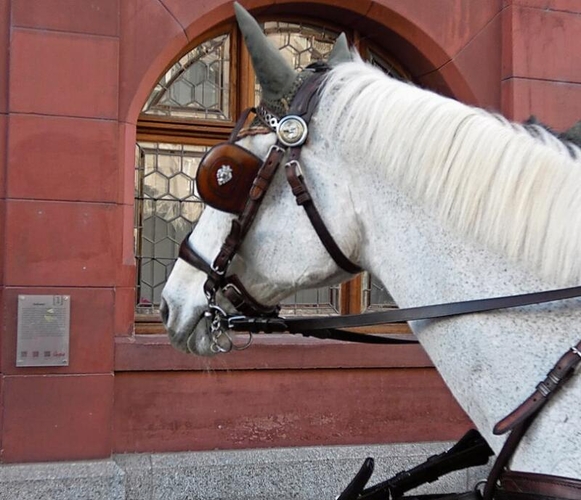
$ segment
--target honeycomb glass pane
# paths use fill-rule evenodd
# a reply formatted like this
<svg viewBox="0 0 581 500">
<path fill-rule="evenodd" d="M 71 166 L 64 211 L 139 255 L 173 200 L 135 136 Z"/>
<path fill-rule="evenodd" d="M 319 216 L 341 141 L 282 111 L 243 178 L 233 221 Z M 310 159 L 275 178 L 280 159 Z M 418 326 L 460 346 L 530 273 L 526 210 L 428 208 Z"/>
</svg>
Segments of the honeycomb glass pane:
<svg viewBox="0 0 581 500">
<path fill-rule="evenodd" d="M 157 170 L 166 177 L 170 178 L 180 172 L 180 163 L 181 165 L 180 157 L 175 155 L 167 155 L 160 154 L 157 158 Z"/>
<path fill-rule="evenodd" d="M 143 193 L 145 197 L 157 199 L 167 194 L 168 192 L 169 185 L 167 177 L 166 177 L 157 171 L 155 171 L 150 174 L 144 177 Z"/>
<path fill-rule="evenodd" d="M 190 225 L 197 221 L 200 216 L 203 209 L 203 203 L 199 202 L 183 202 L 181 207 L 180 214 Z"/>
<path fill-rule="evenodd" d="M 178 174 L 170 179 L 169 182 L 170 194 L 177 199 L 184 200 L 191 196 L 193 192 L 193 186 L 194 180 L 190 177 L 184 174 Z"/>
<path fill-rule="evenodd" d="M 282 301 L 282 315 L 290 316 L 295 315 L 299 316 L 310 315 L 334 315 L 340 313 L 340 286 L 334 286 L 332 287 L 323 287 L 316 289 L 302 290 L 295 293 L 291 296 Z"/>
<path fill-rule="evenodd" d="M 185 237 L 192 229 L 192 223 L 183 217 L 181 217 L 172 221 L 171 224 L 170 238 L 176 245 L 177 250 L 178 246 Z"/>
<path fill-rule="evenodd" d="M 230 108 L 230 34 L 224 34 L 200 44 L 182 57 L 170 68 L 157 84 L 142 110 L 146 114 L 171 117 L 210 120 L 228 120 L 232 118 Z"/>
</svg>

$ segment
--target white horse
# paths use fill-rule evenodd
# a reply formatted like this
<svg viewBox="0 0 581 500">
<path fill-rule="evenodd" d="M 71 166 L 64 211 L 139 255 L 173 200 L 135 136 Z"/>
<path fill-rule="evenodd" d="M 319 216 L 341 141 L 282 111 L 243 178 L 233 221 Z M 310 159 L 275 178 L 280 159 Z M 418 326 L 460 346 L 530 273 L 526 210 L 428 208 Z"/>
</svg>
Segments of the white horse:
<svg viewBox="0 0 581 500">
<path fill-rule="evenodd" d="M 576 146 L 566 145 L 539 127 L 535 134 L 500 117 L 388 77 L 355 56 L 346 57 L 344 53 L 333 62 L 355 59 L 335 65 L 329 74 L 301 156 L 302 169 L 313 198 L 329 230 L 346 256 L 384 282 L 400 307 L 406 307 L 537 291 L 581 284 L 581 152 Z M 496 453 L 506 438 L 492 435 L 493 425 L 520 404 L 543 378 L 563 352 L 580 340 L 581 300 L 573 299 L 556 303 L 409 324 L 451 390 Z M 297 290 L 338 283 L 351 277 L 331 259 L 287 185 L 283 172 L 278 172 L 266 195 L 264 202 L 229 271 L 237 274 L 250 293 L 263 304 L 274 305 Z M 577 375 L 550 401 L 521 443 L 511 463 L 511 469 L 581 478 L 581 376 Z M 166 324 L 172 343 L 179 349 L 212 354 L 202 312 L 208 307 L 202 288 L 206 275 L 178 259 L 163 293 Z M 237 11 L 266 98 L 279 98 L 292 71 L 281 58 L 276 64 L 269 60 L 273 51 L 256 42 L 249 20 Z M 232 215 L 206 207 L 189 240 L 190 246 L 211 263 L 229 230 Z M 238 143 L 263 159 L 276 139 L 273 133 L 246 137 Z"/>
</svg>

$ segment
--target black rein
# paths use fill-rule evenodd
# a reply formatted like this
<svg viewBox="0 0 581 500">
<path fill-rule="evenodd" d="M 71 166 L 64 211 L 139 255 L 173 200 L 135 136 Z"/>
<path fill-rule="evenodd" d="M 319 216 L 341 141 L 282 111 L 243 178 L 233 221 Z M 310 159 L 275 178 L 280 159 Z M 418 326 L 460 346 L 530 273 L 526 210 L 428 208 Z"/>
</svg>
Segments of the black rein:
<svg viewBox="0 0 581 500">
<path fill-rule="evenodd" d="M 243 331 L 255 333 L 287 333 L 329 339 L 379 344 L 410 344 L 418 341 L 412 340 L 357 333 L 338 329 L 442 318 L 474 313 L 538 304 L 574 298 L 581 296 L 581 286 L 516 295 L 440 304 L 362 314 L 325 317 L 299 317 L 295 318 L 234 316 L 221 318 L 223 328 L 235 331 Z"/>
</svg>

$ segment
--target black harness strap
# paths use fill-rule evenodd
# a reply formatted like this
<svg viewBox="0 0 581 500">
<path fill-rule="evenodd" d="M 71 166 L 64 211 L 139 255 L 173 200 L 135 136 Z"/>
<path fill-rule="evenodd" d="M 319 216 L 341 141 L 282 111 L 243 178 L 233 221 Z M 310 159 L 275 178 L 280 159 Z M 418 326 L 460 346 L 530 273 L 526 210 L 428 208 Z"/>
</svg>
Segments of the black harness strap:
<svg viewBox="0 0 581 500">
<path fill-rule="evenodd" d="M 451 472 L 467 468 L 486 464 L 493 452 L 477 430 L 471 429 L 449 450 L 431 457 L 423 463 L 411 469 L 400 472 L 391 478 L 366 489 L 365 487 L 374 469 L 374 462 L 372 458 L 367 458 L 353 480 L 338 498 L 338 500 L 377 500 L 396 499 L 402 497 L 404 493 L 426 483 L 435 482 L 441 477 Z M 434 495 L 435 498 L 442 498 L 442 495 Z M 428 496 L 421 496 L 425 499 Z"/>
</svg>

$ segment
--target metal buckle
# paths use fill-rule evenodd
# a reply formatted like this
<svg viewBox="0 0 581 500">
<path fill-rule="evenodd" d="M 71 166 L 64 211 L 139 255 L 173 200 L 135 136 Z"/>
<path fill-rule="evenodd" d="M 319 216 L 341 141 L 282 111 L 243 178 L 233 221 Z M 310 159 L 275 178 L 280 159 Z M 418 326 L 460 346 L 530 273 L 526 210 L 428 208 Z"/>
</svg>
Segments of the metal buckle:
<svg viewBox="0 0 581 500">
<path fill-rule="evenodd" d="M 237 315 L 239 316 L 230 316 L 226 318 L 226 325 L 228 330 L 235 331 L 235 327 L 234 323 L 237 321 L 244 321 L 248 319 L 246 316 L 242 315 Z"/>
<path fill-rule="evenodd" d="M 573 346 L 570 348 L 572 352 L 581 358 L 581 351 L 580 351 L 574 346 Z"/>
<path fill-rule="evenodd" d="M 304 177 L 301 165 L 299 161 L 297 160 L 291 160 L 285 164 L 285 168 L 289 168 L 293 165 L 296 169 L 298 176 L 303 177 Z"/>
<path fill-rule="evenodd" d="M 282 148 L 276 144 L 274 144 L 270 146 L 270 147 L 266 157 L 268 158 L 273 151 L 275 151 L 279 153 L 284 153 L 286 149 Z"/>
<path fill-rule="evenodd" d="M 541 394 L 545 399 L 552 391 L 545 383 L 546 382 L 542 381 L 536 387 L 536 388 Z"/>
<path fill-rule="evenodd" d="M 222 276 L 224 275 L 226 271 L 224 270 L 221 271 L 216 268 L 213 262 L 210 267 L 212 271 L 218 275 L 218 276 Z M 228 267 L 229 263 L 228 264 L 226 267 Z"/>
<path fill-rule="evenodd" d="M 224 286 L 222 290 L 231 289 L 235 290 L 241 297 L 243 295 L 239 288 L 234 284 L 230 282 Z"/>
<path fill-rule="evenodd" d="M 474 491 L 482 496 L 484 495 L 484 491 L 487 483 L 487 480 L 486 479 L 482 479 L 477 482 L 474 487 Z"/>
</svg>

